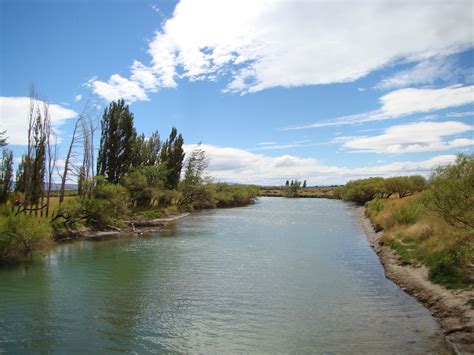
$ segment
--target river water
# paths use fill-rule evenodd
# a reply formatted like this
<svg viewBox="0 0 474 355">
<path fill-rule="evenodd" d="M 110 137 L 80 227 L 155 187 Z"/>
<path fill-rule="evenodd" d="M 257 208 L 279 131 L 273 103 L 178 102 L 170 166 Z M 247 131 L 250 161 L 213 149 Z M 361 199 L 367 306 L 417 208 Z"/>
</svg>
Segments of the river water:
<svg viewBox="0 0 474 355">
<path fill-rule="evenodd" d="M 152 236 L 130 237 L 97 242 L 87 241 L 59 245 L 42 257 L 23 265 L 0 269 L 0 352 L 107 352 L 117 351 L 142 353 L 159 351 L 220 353 L 225 352 L 304 352 L 327 353 L 421 353 L 441 351 L 442 339 L 436 335 L 438 325 L 427 310 L 384 277 L 383 269 L 358 226 L 353 208 L 340 200 L 261 198 L 257 204 L 248 207 L 199 212 L 170 224 Z"/>
</svg>

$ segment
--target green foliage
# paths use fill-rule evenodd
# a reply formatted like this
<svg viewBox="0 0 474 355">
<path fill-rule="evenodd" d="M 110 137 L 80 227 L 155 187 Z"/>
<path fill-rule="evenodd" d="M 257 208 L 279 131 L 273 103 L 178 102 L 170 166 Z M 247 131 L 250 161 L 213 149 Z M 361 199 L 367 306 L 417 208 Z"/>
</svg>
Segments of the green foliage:
<svg viewBox="0 0 474 355">
<path fill-rule="evenodd" d="M 134 158 L 131 165 L 135 168 L 139 168 L 145 166 L 155 166 L 159 164 L 160 158 L 161 142 L 159 132 L 155 130 L 149 138 L 145 138 L 144 134 L 137 137 L 135 141 L 134 152 Z"/>
<path fill-rule="evenodd" d="M 208 166 L 208 159 L 203 149 L 199 146 L 192 152 L 186 161 L 184 179 L 180 185 L 180 189 L 182 192 L 182 196 L 178 204 L 181 206 L 191 206 L 201 208 L 207 208 L 208 204 L 213 204 L 213 199 L 211 191 L 204 186 L 203 184 L 206 179 L 205 173 Z"/>
<path fill-rule="evenodd" d="M 428 190 L 424 193 L 422 201 L 425 206 L 431 210 L 437 213 L 451 225 L 459 228 L 470 229 L 474 229 L 474 160 L 473 156 L 459 155 L 455 163 L 437 168 L 431 178 Z"/>
<path fill-rule="evenodd" d="M 256 186 L 236 185 L 230 185 L 223 183 L 209 183 L 205 184 L 198 184 L 194 186 L 194 196 L 192 200 L 185 201 L 182 197 L 180 200 L 180 207 L 186 209 L 196 210 L 212 208 L 223 208 L 244 206 L 253 203 L 257 198 L 259 194 L 259 190 Z"/>
<path fill-rule="evenodd" d="M 16 174 L 16 182 L 15 186 L 14 191 L 17 192 L 25 193 L 25 171 L 26 165 L 30 163 L 29 162 L 26 156 L 23 155 L 17 169 Z"/>
<path fill-rule="evenodd" d="M 69 236 L 70 232 L 77 229 L 83 225 L 86 221 L 87 216 L 84 207 L 84 200 L 79 198 L 70 198 L 58 206 L 52 219 L 51 224 L 54 231 L 54 236 L 58 239 Z"/>
<path fill-rule="evenodd" d="M 50 238 L 51 234 L 51 227 L 47 222 L 22 213 L 15 215 L 5 208 L 0 214 L 0 263 L 11 262 L 16 262 L 24 259 L 31 255 L 36 250 L 44 246 Z"/>
<path fill-rule="evenodd" d="M 184 141 L 181 134 L 178 135 L 176 127 L 173 127 L 169 137 L 165 142 L 162 147 L 161 152 L 161 163 L 166 171 L 165 187 L 171 190 L 173 189 L 177 189 L 179 182 L 185 154 L 183 148 Z"/>
<path fill-rule="evenodd" d="M 340 191 L 341 196 L 344 200 L 348 201 L 352 201 L 360 204 L 364 204 L 369 201 L 376 197 L 381 195 L 384 190 L 384 179 L 380 177 L 373 177 L 375 178 L 362 179 L 358 180 L 350 181 Z"/>
<path fill-rule="evenodd" d="M 297 197 L 298 195 L 299 190 L 301 186 L 301 182 L 297 180 L 292 180 L 289 186 L 285 188 L 285 196 L 291 198 Z"/>
<path fill-rule="evenodd" d="M 384 207 L 384 203 L 378 198 L 374 198 L 373 200 L 368 202 L 367 205 L 368 208 L 377 212 L 381 212 L 382 211 Z"/>
<path fill-rule="evenodd" d="M 0 163 L 0 204 L 6 203 L 8 199 L 9 192 L 11 191 L 13 179 L 13 156 L 12 152 L 7 150 L 4 147 L 2 150 L 2 157 Z"/>
<path fill-rule="evenodd" d="M 408 248 L 403 244 L 397 241 L 393 240 L 389 242 L 390 249 L 391 248 L 396 251 L 399 256 L 401 264 L 403 265 L 407 265 L 412 264 L 413 260 L 410 252 Z"/>
<path fill-rule="evenodd" d="M 158 202 L 159 198 L 162 196 L 164 188 L 164 182 L 166 178 L 166 173 L 161 165 L 156 166 L 145 166 L 138 168 L 125 176 L 122 180 L 122 185 L 129 191 L 132 205 L 139 208 L 149 208 Z"/>
<path fill-rule="evenodd" d="M 215 191 L 216 207 L 231 207 L 244 206 L 253 203 L 257 198 L 259 194 L 259 190 L 256 186 L 235 185 L 231 185 L 220 183 L 216 184 L 211 184 L 211 186 Z"/>
<path fill-rule="evenodd" d="M 448 288 L 464 288 L 469 285 L 469 281 L 467 277 L 460 268 L 460 264 L 458 259 L 451 251 L 439 253 L 439 254 L 436 260 L 430 267 L 428 276 L 431 281 L 439 284 L 443 285 Z"/>
<path fill-rule="evenodd" d="M 392 177 L 385 179 L 383 185 L 384 189 L 383 193 L 385 197 L 389 197 L 394 194 L 398 195 L 399 199 L 407 196 L 412 195 L 417 192 L 420 192 L 425 189 L 426 181 L 423 177 L 419 175 L 414 176 L 406 176 Z"/>
<path fill-rule="evenodd" d="M 424 210 L 422 206 L 416 203 L 404 205 L 397 209 L 392 213 L 392 217 L 395 222 L 400 225 L 410 225 L 416 223 L 419 218 L 423 214 Z"/>
<path fill-rule="evenodd" d="M 123 220 L 129 216 L 129 193 L 127 189 L 120 185 L 106 183 L 101 179 L 97 180 L 101 182 L 95 188 L 93 193 L 94 197 L 92 198 L 87 197 L 70 199 L 59 206 L 52 221 L 53 228 L 58 236 L 67 235 L 69 231 L 74 230 L 83 225 L 92 227 L 102 229 L 112 226 L 117 227 L 121 227 L 124 225 Z"/>
<path fill-rule="evenodd" d="M 94 191 L 94 199 L 87 198 L 83 200 L 83 206 L 87 223 L 89 225 L 101 228 L 104 228 L 108 226 L 123 226 L 123 219 L 127 217 L 129 213 L 129 194 L 126 188 L 120 185 L 106 183 L 96 187 Z"/>
<path fill-rule="evenodd" d="M 133 115 L 130 111 L 128 105 L 127 106 L 123 99 L 112 102 L 104 111 L 101 123 L 101 137 L 97 165 L 97 171 L 99 175 L 104 175 L 109 183 L 118 183 L 124 175 L 128 173 L 131 169 L 136 152 L 136 131 L 133 124 Z"/>
</svg>

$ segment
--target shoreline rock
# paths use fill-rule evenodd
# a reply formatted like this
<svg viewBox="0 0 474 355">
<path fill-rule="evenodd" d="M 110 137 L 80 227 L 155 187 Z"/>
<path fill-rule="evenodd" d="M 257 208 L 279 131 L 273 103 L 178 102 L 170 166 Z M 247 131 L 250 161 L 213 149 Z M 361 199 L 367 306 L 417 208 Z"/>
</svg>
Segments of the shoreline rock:
<svg viewBox="0 0 474 355">
<path fill-rule="evenodd" d="M 365 216 L 364 207 L 357 207 L 358 224 L 365 234 L 371 246 L 377 254 L 384 269 L 386 277 L 394 282 L 405 292 L 414 297 L 426 307 L 440 324 L 445 338 L 456 354 L 474 354 L 474 310 L 468 303 L 470 299 L 474 298 L 474 290 L 449 290 L 437 284 L 432 283 L 428 278 L 428 271 L 426 267 L 414 267 L 400 264 L 398 255 L 392 249 L 379 243 L 383 232 L 376 232 L 369 219 Z"/>
</svg>

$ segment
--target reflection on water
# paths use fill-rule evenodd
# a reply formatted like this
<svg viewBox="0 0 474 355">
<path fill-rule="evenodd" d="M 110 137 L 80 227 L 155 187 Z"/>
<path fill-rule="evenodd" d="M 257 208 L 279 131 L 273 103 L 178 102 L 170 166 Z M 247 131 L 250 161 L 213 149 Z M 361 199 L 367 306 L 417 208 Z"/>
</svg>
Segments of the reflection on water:
<svg viewBox="0 0 474 355">
<path fill-rule="evenodd" d="M 441 351 L 441 339 L 435 336 L 438 328 L 428 311 L 385 278 L 377 258 L 356 226 L 354 213 L 349 205 L 333 200 L 264 198 L 257 204 L 249 207 L 198 213 L 168 225 L 155 235 L 96 242 L 80 242 L 58 246 L 44 258 L 25 265 L 0 269 L 0 349 L 8 352 L 123 351 L 141 352 L 163 350 L 185 352 L 195 351 L 316 352 L 421 353 Z"/>
</svg>

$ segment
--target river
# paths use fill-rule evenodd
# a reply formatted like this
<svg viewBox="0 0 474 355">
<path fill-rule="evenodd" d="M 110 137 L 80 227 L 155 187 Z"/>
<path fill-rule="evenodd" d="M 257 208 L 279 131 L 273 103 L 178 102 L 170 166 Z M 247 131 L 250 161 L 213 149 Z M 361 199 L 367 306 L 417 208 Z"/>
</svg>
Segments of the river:
<svg viewBox="0 0 474 355">
<path fill-rule="evenodd" d="M 0 269 L 0 352 L 26 352 L 81 353 L 118 351 L 143 353 L 160 351 L 221 353 L 229 352 L 404 353 L 439 352 L 442 346 L 438 325 L 425 308 L 384 277 L 383 269 L 363 233 L 358 227 L 353 207 L 338 200 L 262 198 L 254 205 L 241 208 L 215 210 L 196 213 L 168 225 L 154 235 L 123 238 L 97 242 L 86 241 L 63 244 L 28 263 Z"/>
</svg>

